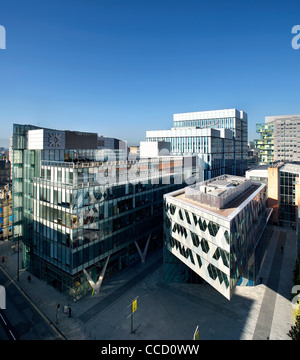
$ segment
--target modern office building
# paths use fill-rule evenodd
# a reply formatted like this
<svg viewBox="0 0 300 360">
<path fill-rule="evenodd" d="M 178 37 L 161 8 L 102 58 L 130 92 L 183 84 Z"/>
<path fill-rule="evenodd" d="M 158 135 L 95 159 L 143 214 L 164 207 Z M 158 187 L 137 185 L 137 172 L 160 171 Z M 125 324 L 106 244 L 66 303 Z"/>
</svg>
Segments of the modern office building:
<svg viewBox="0 0 300 360">
<path fill-rule="evenodd" d="M 274 160 L 274 128 L 273 124 L 261 123 L 260 124 L 256 124 L 256 132 L 260 134 L 260 139 L 255 139 L 254 142 L 254 146 L 259 152 L 259 164 L 271 164 Z"/>
<path fill-rule="evenodd" d="M 235 288 L 238 284 L 249 285 L 254 284 L 260 268 L 268 245 L 261 236 L 271 213 L 267 208 L 266 185 L 261 183 L 254 182 L 243 177 L 224 175 L 164 195 L 164 277 L 165 281 L 187 281 L 195 273 L 222 294 L 229 300 L 232 296 Z"/>
<path fill-rule="evenodd" d="M 96 280 L 107 260 L 106 277 L 139 260 L 139 249 L 147 247 L 149 251 L 162 245 L 163 194 L 182 187 L 193 174 L 193 157 L 164 157 L 148 158 L 138 161 L 120 160 L 119 151 L 110 150 L 111 158 L 107 158 L 107 149 L 98 149 L 98 136 L 94 133 L 82 133 L 38 128 L 28 125 L 15 125 L 13 136 L 13 200 L 14 240 L 19 236 L 23 247 L 23 265 L 40 278 L 45 280 L 59 290 L 75 298 L 84 294 L 91 289 L 83 271 L 84 269 Z"/>
<path fill-rule="evenodd" d="M 199 165 L 203 172 L 203 176 L 204 180 L 227 173 L 237 175 L 243 175 L 247 169 L 247 145 L 248 141 L 247 116 L 245 112 L 234 109 L 227 109 L 223 110 L 195 112 L 176 114 L 173 115 L 173 128 L 169 130 L 146 131 L 146 141 L 161 141 L 170 142 L 171 146 L 171 153 L 179 155 L 188 154 L 198 155 Z"/>
<path fill-rule="evenodd" d="M 299 180 L 300 174 L 300 163 L 295 162 L 291 163 L 287 162 L 277 162 L 272 165 L 261 165 L 251 169 L 246 172 L 246 178 L 264 183 L 267 185 L 268 202 L 268 207 L 273 209 L 271 219 L 273 224 L 294 229 L 297 229 L 298 209 L 298 205 L 300 202 L 300 184 Z"/>
<path fill-rule="evenodd" d="M 300 174 L 300 163 L 293 163 L 276 162 L 272 166 L 264 165 L 251 169 L 246 172 L 246 177 L 252 180 L 262 182 L 267 184 L 268 203 L 268 207 L 273 209 L 273 211 L 270 219 L 272 224 L 290 228 L 295 230 L 298 238 L 298 254 L 300 247 L 300 180 L 299 182 Z"/>
<path fill-rule="evenodd" d="M 273 208 L 272 220 L 274 224 L 285 227 L 296 229 L 298 220 L 298 211 L 300 203 L 300 184 L 299 180 L 300 174 L 300 163 L 285 163 L 277 163 L 269 167 L 268 172 L 268 199 L 269 207 Z"/>
<path fill-rule="evenodd" d="M 119 150 L 121 154 L 122 152 L 125 160 L 127 157 L 128 152 L 127 141 L 122 140 L 114 138 L 106 137 L 102 136 L 98 136 L 98 149 L 102 149 Z"/>
<path fill-rule="evenodd" d="M 281 116 L 269 116 L 265 118 L 266 124 L 272 124 L 274 128 L 274 161 L 284 161 L 289 162 L 300 161 L 300 140 L 299 136 L 300 130 L 300 115 L 285 115 Z"/>
</svg>

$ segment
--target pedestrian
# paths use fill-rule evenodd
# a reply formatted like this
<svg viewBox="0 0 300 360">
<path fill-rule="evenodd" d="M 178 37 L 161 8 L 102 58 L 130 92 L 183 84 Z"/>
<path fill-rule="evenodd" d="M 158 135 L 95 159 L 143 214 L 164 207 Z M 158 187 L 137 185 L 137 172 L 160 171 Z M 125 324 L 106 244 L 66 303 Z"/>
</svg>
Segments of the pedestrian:
<svg viewBox="0 0 300 360">
<path fill-rule="evenodd" d="M 263 280 L 262 276 L 261 278 L 260 276 L 260 284 L 262 284 Z"/>
<path fill-rule="evenodd" d="M 285 247 L 281 246 L 281 253 L 283 253 L 284 248 Z"/>
<path fill-rule="evenodd" d="M 59 314 L 60 304 L 57 304 L 56 311 L 56 324 L 60 323 L 59 322 Z"/>
<path fill-rule="evenodd" d="M 29 274 L 27 278 L 28 282 L 29 284 L 31 282 L 31 278 Z"/>
<path fill-rule="evenodd" d="M 69 312 L 69 318 L 71 318 L 71 308 L 70 306 L 68 310 Z"/>
</svg>

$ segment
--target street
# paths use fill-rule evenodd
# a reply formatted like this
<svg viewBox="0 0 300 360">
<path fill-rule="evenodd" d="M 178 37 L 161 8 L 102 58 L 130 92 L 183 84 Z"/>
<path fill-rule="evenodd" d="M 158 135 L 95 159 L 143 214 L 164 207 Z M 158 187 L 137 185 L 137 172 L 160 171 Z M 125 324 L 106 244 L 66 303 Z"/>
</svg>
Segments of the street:
<svg viewBox="0 0 300 360">
<path fill-rule="evenodd" d="M 6 310 L 0 309 L 0 339 L 21 340 L 31 339 L 32 340 L 58 340 L 63 338 L 50 322 L 41 314 L 37 308 L 24 293 L 20 291 L 13 279 L 10 279 L 0 267 L 0 285 L 4 286 L 6 291 Z"/>
</svg>

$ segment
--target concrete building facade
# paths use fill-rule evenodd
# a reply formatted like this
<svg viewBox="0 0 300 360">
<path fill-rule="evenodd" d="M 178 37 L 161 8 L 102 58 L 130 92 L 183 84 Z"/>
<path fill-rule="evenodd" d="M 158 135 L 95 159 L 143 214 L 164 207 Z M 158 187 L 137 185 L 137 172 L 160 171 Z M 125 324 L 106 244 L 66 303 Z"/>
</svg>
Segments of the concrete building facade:
<svg viewBox="0 0 300 360">
<path fill-rule="evenodd" d="M 265 118 L 266 124 L 274 126 L 274 162 L 278 161 L 295 162 L 300 161 L 300 140 L 299 136 L 300 130 L 300 115 L 285 115 L 281 116 L 269 116 Z"/>
</svg>

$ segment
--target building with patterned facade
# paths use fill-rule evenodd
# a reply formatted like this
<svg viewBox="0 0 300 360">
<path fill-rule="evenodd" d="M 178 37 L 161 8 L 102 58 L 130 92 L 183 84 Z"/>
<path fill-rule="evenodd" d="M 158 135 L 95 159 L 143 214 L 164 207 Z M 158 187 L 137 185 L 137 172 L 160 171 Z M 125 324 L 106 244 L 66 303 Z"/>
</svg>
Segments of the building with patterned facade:
<svg viewBox="0 0 300 360">
<path fill-rule="evenodd" d="M 232 297 L 235 287 L 239 284 L 250 285 L 255 284 L 256 278 L 263 261 L 264 255 L 268 245 L 261 236 L 272 211 L 267 208 L 266 185 L 240 177 L 225 175 L 187 187 L 168 194 L 164 195 L 164 281 L 188 281 L 195 273 L 228 299 Z"/>
<path fill-rule="evenodd" d="M 255 139 L 254 142 L 254 146 L 259 152 L 259 164 L 271 164 L 274 160 L 274 125 L 272 124 L 260 123 L 261 124 L 256 124 L 256 132 L 260 134 L 260 139 Z"/>
</svg>

